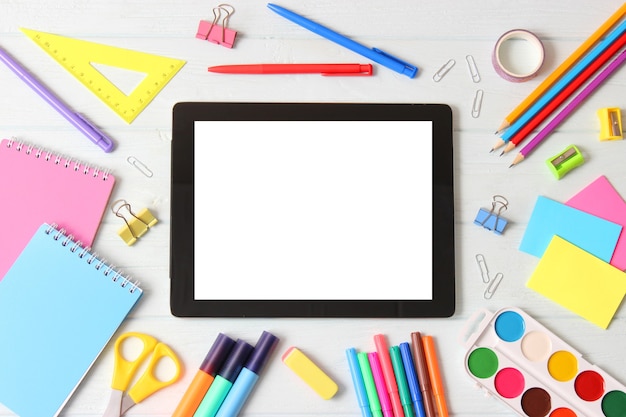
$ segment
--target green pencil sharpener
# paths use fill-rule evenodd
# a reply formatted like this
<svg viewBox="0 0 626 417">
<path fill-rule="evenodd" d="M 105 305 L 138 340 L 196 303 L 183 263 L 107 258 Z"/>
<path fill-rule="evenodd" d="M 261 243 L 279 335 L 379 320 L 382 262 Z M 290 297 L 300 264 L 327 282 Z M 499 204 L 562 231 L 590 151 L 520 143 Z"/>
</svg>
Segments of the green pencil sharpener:
<svg viewBox="0 0 626 417">
<path fill-rule="evenodd" d="M 554 156 L 546 160 L 546 164 L 557 179 L 559 180 L 570 171 L 584 163 L 584 157 L 578 148 L 574 145 L 570 145 L 565 150 Z"/>
</svg>

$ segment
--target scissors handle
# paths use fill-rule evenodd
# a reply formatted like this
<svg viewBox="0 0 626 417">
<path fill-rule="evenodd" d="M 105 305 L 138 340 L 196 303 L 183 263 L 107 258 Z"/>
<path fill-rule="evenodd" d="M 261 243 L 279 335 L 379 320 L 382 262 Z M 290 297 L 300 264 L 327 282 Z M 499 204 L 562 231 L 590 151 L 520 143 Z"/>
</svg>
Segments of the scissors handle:
<svg viewBox="0 0 626 417">
<path fill-rule="evenodd" d="M 145 371 L 134 386 L 128 391 L 128 395 L 136 404 L 159 390 L 176 382 L 180 378 L 182 366 L 179 360 L 175 353 L 166 345 L 162 343 L 158 343 L 154 349 L 153 354 L 149 362 Z M 156 376 L 155 372 L 159 362 L 162 358 L 168 358 L 173 361 L 175 368 L 175 374 L 169 380 L 163 381 Z"/>
<path fill-rule="evenodd" d="M 116 341 L 114 348 L 115 356 L 114 371 L 113 375 L 112 388 L 121 391 L 126 391 L 136 372 L 147 356 L 151 354 L 158 342 L 154 337 L 145 334 L 133 332 L 123 333 Z M 138 357 L 131 361 L 125 359 L 122 353 L 122 346 L 123 342 L 131 338 L 137 338 L 141 340 L 143 344 L 143 348 Z"/>
</svg>

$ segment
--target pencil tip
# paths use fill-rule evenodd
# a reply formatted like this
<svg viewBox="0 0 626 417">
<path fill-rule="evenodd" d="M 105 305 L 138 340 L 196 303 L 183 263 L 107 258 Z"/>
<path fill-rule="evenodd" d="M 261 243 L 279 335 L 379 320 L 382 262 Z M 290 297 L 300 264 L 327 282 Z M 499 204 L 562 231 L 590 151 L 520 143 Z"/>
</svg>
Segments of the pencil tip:
<svg viewBox="0 0 626 417">
<path fill-rule="evenodd" d="M 500 155 L 501 156 L 503 156 L 505 152 L 506 151 L 502 151 Z"/>
<path fill-rule="evenodd" d="M 509 169 L 510 168 L 514 166 L 516 165 L 513 163 L 509 165 Z"/>
</svg>

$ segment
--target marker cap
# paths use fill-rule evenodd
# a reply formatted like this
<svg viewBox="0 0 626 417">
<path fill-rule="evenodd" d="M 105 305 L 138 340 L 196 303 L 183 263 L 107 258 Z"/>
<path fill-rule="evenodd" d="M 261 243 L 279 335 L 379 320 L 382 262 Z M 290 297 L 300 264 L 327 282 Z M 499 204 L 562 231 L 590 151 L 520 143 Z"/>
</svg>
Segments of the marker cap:
<svg viewBox="0 0 626 417">
<path fill-rule="evenodd" d="M 247 369 L 258 375 L 261 371 L 279 340 L 276 336 L 264 330 L 249 357 L 245 366 Z"/>
<path fill-rule="evenodd" d="M 204 372 L 213 376 L 215 376 L 217 372 L 223 364 L 228 355 L 235 343 L 234 340 L 222 333 L 219 333 L 217 337 L 202 363 L 199 369 Z"/>
<path fill-rule="evenodd" d="M 235 344 L 226 360 L 219 371 L 219 375 L 232 383 L 236 379 L 242 368 L 244 363 L 250 354 L 253 348 L 250 344 L 240 339 L 238 339 Z"/>
</svg>

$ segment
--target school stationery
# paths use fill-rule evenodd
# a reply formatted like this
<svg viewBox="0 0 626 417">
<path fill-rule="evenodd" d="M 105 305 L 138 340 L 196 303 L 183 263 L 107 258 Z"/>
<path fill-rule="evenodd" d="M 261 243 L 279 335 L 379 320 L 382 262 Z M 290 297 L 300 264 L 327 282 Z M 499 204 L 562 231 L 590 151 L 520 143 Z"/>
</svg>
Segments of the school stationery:
<svg viewBox="0 0 626 417">
<path fill-rule="evenodd" d="M 595 72 L 599 69 L 626 44 L 626 31 L 618 40 L 607 49 L 595 60 L 577 77 L 558 94 L 509 140 L 502 154 L 512 150 L 520 143 L 538 126 L 551 114 L 558 108 L 581 86 L 591 78 Z M 626 54 L 623 51 L 616 59 L 587 85 L 559 114 L 563 113 L 556 123 L 558 124 L 589 96 L 592 92 L 600 86 L 607 77 L 620 67 Z M 553 130 L 556 125 L 550 126 L 550 131 Z"/>
<path fill-rule="evenodd" d="M 427 363 L 428 371 L 433 391 L 433 398 L 437 411 L 437 415 L 440 417 L 448 417 L 447 403 L 445 398 L 442 379 L 440 369 L 433 337 L 428 335 L 422 337 L 424 355 Z"/>
<path fill-rule="evenodd" d="M 361 414 L 364 417 L 372 417 L 372 412 L 370 408 L 365 382 L 358 359 L 358 354 L 355 348 L 346 349 L 346 355 L 351 375 L 352 380 Z"/>
<path fill-rule="evenodd" d="M 584 162 L 584 157 L 576 145 L 570 145 L 562 151 L 546 160 L 546 164 L 550 170 L 557 179 L 561 179 L 565 175 L 573 169 L 583 164 Z"/>
<path fill-rule="evenodd" d="M 626 227 L 626 203 L 622 197 L 605 176 L 600 176 L 595 180 L 584 188 L 571 198 L 565 202 L 566 205 L 583 211 Z M 610 264 L 621 270 L 626 270 L 626 233 L 623 228 L 619 237 L 612 257 L 610 260 Z"/>
<path fill-rule="evenodd" d="M 0 367 L 0 402 L 22 417 L 57 416 L 63 407 L 115 332 L 142 295 L 142 291 L 138 286 L 61 230 L 44 223 L 36 231 L 0 284 Z"/>
<path fill-rule="evenodd" d="M 56 110 L 91 141 L 106 152 L 110 152 L 113 148 L 113 141 L 78 113 L 73 112 L 69 107 L 59 99 L 47 88 L 5 51 L 0 48 L 0 61 L 4 62 L 15 74 L 38 94 L 42 98 Z"/>
<path fill-rule="evenodd" d="M 425 355 L 422 336 L 420 332 L 412 332 L 411 335 L 411 345 L 410 345 L 414 360 L 420 388 L 423 400 L 423 405 L 425 414 L 427 417 L 431 417 L 435 415 L 435 405 L 433 404 L 432 393 L 432 386 L 429 374 L 427 361 Z"/>
<path fill-rule="evenodd" d="M 176 382 L 181 377 L 181 363 L 177 356 L 170 347 L 149 335 L 135 332 L 128 332 L 119 336 L 114 345 L 114 369 L 111 395 L 109 403 L 103 417 L 119 417 L 123 415 L 132 407 L 158 391 Z M 128 339 L 139 339 L 142 344 L 142 351 L 132 360 L 126 359 L 123 353 L 123 346 Z M 157 367 L 161 361 L 167 361 L 173 364 L 174 372 L 168 380 L 157 376 Z M 141 375 L 131 387 L 131 383 L 135 380 L 135 375 L 147 360 L 147 364 Z"/>
<path fill-rule="evenodd" d="M 414 417 L 415 415 L 410 391 L 402 357 L 399 346 L 396 345 L 389 348 L 390 355 L 394 373 L 397 382 L 398 390 L 402 405 L 404 417 Z"/>
<path fill-rule="evenodd" d="M 503 133 L 500 139 L 492 149 L 494 149 L 504 145 L 533 118 L 564 89 L 574 80 L 594 61 L 607 49 L 617 41 L 626 31 L 626 20 L 620 24 L 586 55 L 553 86 L 547 91 L 527 110 Z"/>
<path fill-rule="evenodd" d="M 538 196 L 519 248 L 519 250 L 540 258 L 555 234 L 606 262 L 610 261 L 622 230 L 622 226 L 542 196 Z"/>
<path fill-rule="evenodd" d="M 611 107 L 609 108 L 601 108 L 596 112 L 599 118 L 600 126 L 599 141 L 610 141 L 623 139 L 622 123 L 621 114 L 621 109 L 617 107 Z"/>
<path fill-rule="evenodd" d="M 10 266 L 42 223 L 56 223 L 84 245 L 91 247 L 116 179 L 105 169 L 101 169 L 70 157 L 60 155 L 32 144 L 23 143 L 14 139 L 3 139 L 0 143 L 0 197 L 4 203 L 0 207 L 0 261 L 0 280 L 4 277 Z"/>
<path fill-rule="evenodd" d="M 460 336 L 465 348 L 464 366 L 469 377 L 488 394 L 497 398 L 522 417 L 535 416 L 570 417 L 622 417 L 626 410 L 626 387 L 597 366 L 590 363 L 575 349 L 519 308 L 509 307 L 494 312 L 479 310 L 469 319 Z"/>
<path fill-rule="evenodd" d="M 200 21 L 197 29 L 196 38 L 208 41 L 231 49 L 234 45 L 237 32 L 228 27 L 231 16 L 233 15 L 235 11 L 234 7 L 228 4 L 220 4 L 212 9 L 214 17 L 212 22 L 204 20 Z M 222 12 L 224 12 L 226 16 L 222 17 Z"/>
<path fill-rule="evenodd" d="M 381 334 L 374 335 L 374 340 L 384 378 L 386 388 L 392 405 L 394 416 L 404 417 L 402 400 L 400 398 L 398 386 L 391 359 L 389 348 L 385 336 Z"/>
<path fill-rule="evenodd" d="M 394 417 L 394 414 L 390 397 L 386 388 L 382 369 L 378 354 L 376 351 L 367 353 L 367 354 L 376 388 L 377 395 L 380 401 L 382 413 L 384 417 Z"/>
<path fill-rule="evenodd" d="M 176 316 L 287 317 L 387 317 L 450 316 L 454 310 L 454 214 L 451 111 L 447 105 L 320 103 L 225 103 L 178 103 L 173 109 L 172 180 L 171 310 Z"/>
<path fill-rule="evenodd" d="M 231 74 L 320 74 L 324 76 L 368 76 L 372 75 L 372 64 L 273 64 L 253 64 L 251 65 L 233 65 L 213 66 L 208 68 L 208 72 Z"/>
<path fill-rule="evenodd" d="M 127 123 L 131 123 L 146 107 L 184 65 L 185 61 L 122 48 L 105 45 L 61 36 L 29 29 L 19 29 L 32 40 L 101 100 Z M 103 75 L 94 65 L 100 64 L 146 74 L 140 83 L 128 94 L 124 92 Z"/>
<path fill-rule="evenodd" d="M 371 367 L 369 362 L 368 353 L 366 352 L 357 352 L 357 358 L 365 386 L 369 407 L 371 411 L 372 417 L 383 417 L 381 403 L 379 399 L 375 382 Z"/>
<path fill-rule="evenodd" d="M 235 341 L 222 333 L 219 333 L 197 372 L 173 414 L 172 417 L 188 417 L 193 415 L 213 382 L 218 370 L 220 369 L 235 343 Z"/>
<path fill-rule="evenodd" d="M 283 363 L 288 367 L 309 386 L 322 398 L 326 400 L 330 399 L 338 392 L 338 386 L 321 368 L 300 350 L 295 347 L 290 347 L 282 356 Z"/>
<path fill-rule="evenodd" d="M 228 394 L 249 356 L 254 348 L 244 340 L 238 339 L 232 349 L 198 407 L 192 417 L 214 417 L 217 413 L 222 403 Z"/>
<path fill-rule="evenodd" d="M 592 93 L 603 83 L 605 79 L 621 66 L 626 58 L 626 51 L 623 51 L 605 68 L 571 101 L 544 127 L 537 134 L 519 153 L 512 162 L 511 166 L 517 165 L 521 162 L 564 120 Z"/>
<path fill-rule="evenodd" d="M 304 17 L 282 7 L 274 4 L 268 3 L 267 7 L 281 16 L 323 37 L 386 67 L 391 69 L 410 78 L 414 78 L 418 71 L 416 67 L 393 56 L 377 48 L 369 48 L 323 26 Z"/>
<path fill-rule="evenodd" d="M 626 13 L 626 2 L 612 15 L 584 42 L 564 61 L 512 111 L 506 116 L 496 133 L 501 131 L 509 126 L 522 114 L 570 68 L 598 42 L 616 24 L 623 18 Z"/>
<path fill-rule="evenodd" d="M 521 29 L 515 29 L 506 32 L 498 39 L 492 53 L 492 64 L 497 74 L 505 80 L 513 82 L 522 82 L 527 81 L 535 77 L 543 65 L 545 53 L 543 45 L 540 39 L 533 33 L 527 30 Z M 511 65 L 512 58 L 509 46 L 513 43 L 520 40 L 533 48 L 534 55 L 531 60 L 528 56 L 520 57 L 519 60 L 523 60 L 528 67 L 527 69 L 515 68 L 515 65 Z"/>
<path fill-rule="evenodd" d="M 626 274 L 622 271 L 583 250 L 558 236 L 554 236 L 526 285 L 546 297 L 606 330 L 626 293 Z"/>
<path fill-rule="evenodd" d="M 424 402 L 419 384 L 415 364 L 411 350 L 410 344 L 407 341 L 399 344 L 403 365 L 404 366 L 412 402 L 415 412 L 415 417 L 427 417 L 424 408 Z"/>
<path fill-rule="evenodd" d="M 216 417 L 236 417 L 239 413 L 257 382 L 261 372 L 265 366 L 273 352 L 279 340 L 276 336 L 267 331 L 263 331 L 252 352 L 244 365 L 219 409 L 217 413 Z"/>
</svg>

